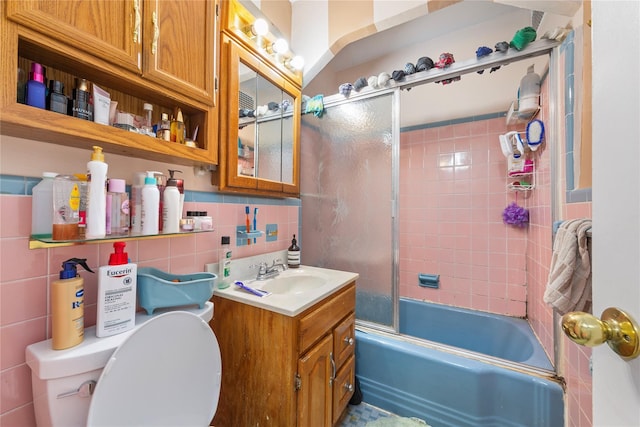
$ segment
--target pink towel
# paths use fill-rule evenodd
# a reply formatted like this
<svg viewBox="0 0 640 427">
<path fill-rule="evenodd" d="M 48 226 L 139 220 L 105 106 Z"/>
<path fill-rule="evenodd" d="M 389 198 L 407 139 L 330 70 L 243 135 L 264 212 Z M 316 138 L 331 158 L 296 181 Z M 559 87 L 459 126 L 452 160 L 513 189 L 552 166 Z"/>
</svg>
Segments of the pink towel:
<svg viewBox="0 0 640 427">
<path fill-rule="evenodd" d="M 576 219 L 563 222 L 558 229 L 554 240 L 551 264 L 547 285 L 544 295 L 544 301 L 553 307 L 562 315 L 571 311 L 579 311 L 590 312 L 592 299 L 591 282 L 591 268 L 588 247 L 587 231 L 591 229 L 592 223 L 591 219 Z"/>
</svg>

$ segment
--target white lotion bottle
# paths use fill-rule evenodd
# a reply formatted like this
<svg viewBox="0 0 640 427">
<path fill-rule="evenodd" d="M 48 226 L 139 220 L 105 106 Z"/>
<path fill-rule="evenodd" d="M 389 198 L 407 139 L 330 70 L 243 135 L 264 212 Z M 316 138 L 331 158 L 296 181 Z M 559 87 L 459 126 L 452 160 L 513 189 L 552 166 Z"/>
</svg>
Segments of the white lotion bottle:
<svg viewBox="0 0 640 427">
<path fill-rule="evenodd" d="M 145 178 L 145 183 L 141 191 L 142 197 L 141 234 L 144 235 L 154 235 L 159 233 L 159 212 L 160 194 L 154 174 L 160 172 L 146 171 L 147 175 Z"/>
<path fill-rule="evenodd" d="M 178 233 L 180 229 L 180 221 L 182 214 L 180 209 L 181 203 L 180 204 L 181 195 L 178 187 L 178 183 L 174 176 L 174 172 L 182 172 L 175 170 L 169 170 L 170 175 L 163 193 L 163 233 Z"/>
<path fill-rule="evenodd" d="M 137 265 L 129 262 L 128 255 L 124 250 L 125 242 L 113 242 L 114 251 L 110 256 L 109 265 L 99 267 L 96 330 L 96 336 L 100 338 L 118 334 L 132 329 L 135 325 L 137 278 Z"/>
<path fill-rule="evenodd" d="M 104 155 L 100 146 L 93 146 L 93 152 L 91 156 L 91 160 L 87 164 L 88 193 L 86 227 L 86 239 L 104 238 L 106 235 L 106 183 L 108 166 L 104 161 Z"/>
</svg>

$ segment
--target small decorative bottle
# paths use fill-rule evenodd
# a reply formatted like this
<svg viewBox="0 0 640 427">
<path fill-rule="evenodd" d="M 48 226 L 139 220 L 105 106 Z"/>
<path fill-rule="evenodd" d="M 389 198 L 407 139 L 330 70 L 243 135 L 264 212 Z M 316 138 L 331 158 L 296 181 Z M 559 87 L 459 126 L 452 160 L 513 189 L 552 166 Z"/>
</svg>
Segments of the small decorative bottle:
<svg viewBox="0 0 640 427">
<path fill-rule="evenodd" d="M 64 86 L 62 82 L 54 80 L 49 81 L 49 92 L 47 98 L 47 108 L 48 110 L 67 115 L 68 109 L 68 99 L 64 93 Z"/>
<path fill-rule="evenodd" d="M 288 268 L 297 268 L 300 266 L 301 258 L 301 250 L 297 243 L 295 233 L 292 240 L 291 245 L 288 249 Z"/>
</svg>

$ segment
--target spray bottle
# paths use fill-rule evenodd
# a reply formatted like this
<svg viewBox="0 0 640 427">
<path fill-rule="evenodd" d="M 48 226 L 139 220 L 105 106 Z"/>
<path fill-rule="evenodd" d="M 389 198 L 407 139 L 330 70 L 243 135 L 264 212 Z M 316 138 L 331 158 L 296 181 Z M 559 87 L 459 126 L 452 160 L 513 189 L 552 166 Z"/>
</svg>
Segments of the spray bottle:
<svg viewBox="0 0 640 427">
<path fill-rule="evenodd" d="M 81 265 L 86 271 L 93 272 L 86 263 L 86 259 L 72 258 L 62 263 L 63 268 L 60 272 L 59 279 L 51 283 L 52 329 L 52 349 L 57 350 L 67 349 L 81 343 L 84 338 L 84 280 L 77 272 L 77 264 Z"/>
</svg>

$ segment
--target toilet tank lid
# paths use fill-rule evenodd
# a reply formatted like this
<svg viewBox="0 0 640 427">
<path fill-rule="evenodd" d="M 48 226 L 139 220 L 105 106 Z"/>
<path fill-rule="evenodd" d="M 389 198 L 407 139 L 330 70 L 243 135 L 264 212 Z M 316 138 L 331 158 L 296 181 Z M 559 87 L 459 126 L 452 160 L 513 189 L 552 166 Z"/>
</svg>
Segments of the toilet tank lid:
<svg viewBox="0 0 640 427">
<path fill-rule="evenodd" d="M 51 339 L 29 345 L 26 349 L 26 362 L 35 376 L 42 380 L 47 380 L 80 374 L 103 368 L 117 347 L 123 342 L 140 326 L 158 315 L 172 310 L 165 310 L 157 309 L 151 317 L 143 312 L 136 313 L 136 328 L 123 333 L 103 338 L 96 337 L 94 326 L 85 329 L 84 342 L 74 347 L 63 350 L 52 350 Z M 195 308 L 182 310 L 193 313 L 208 322 L 213 317 L 213 302 L 206 302 L 204 309 Z"/>
</svg>

